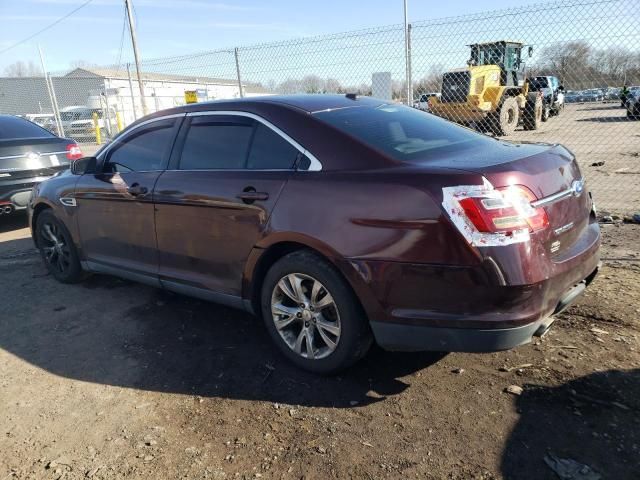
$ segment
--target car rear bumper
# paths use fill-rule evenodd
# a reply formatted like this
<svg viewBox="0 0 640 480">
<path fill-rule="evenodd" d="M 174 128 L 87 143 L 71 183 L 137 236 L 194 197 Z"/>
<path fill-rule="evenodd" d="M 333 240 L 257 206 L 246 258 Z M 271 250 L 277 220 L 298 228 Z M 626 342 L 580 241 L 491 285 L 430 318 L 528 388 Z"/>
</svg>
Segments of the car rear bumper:
<svg viewBox="0 0 640 480">
<path fill-rule="evenodd" d="M 31 194 L 32 187 L 50 177 L 44 176 L 42 177 L 34 177 L 0 181 L 0 204 L 5 205 L 10 205 L 13 210 L 23 210 L 27 207 Z"/>
<path fill-rule="evenodd" d="M 593 280 L 597 274 L 600 264 L 584 279 L 568 288 L 558 300 L 554 309 L 551 313 L 533 322 L 506 328 L 475 328 L 472 320 L 468 322 L 468 327 L 453 327 L 371 321 L 371 327 L 378 345 L 387 350 L 396 351 L 435 351 L 458 352 L 490 352 L 506 350 L 531 342 L 534 336 L 542 336 L 547 332 L 554 320 L 552 315 L 561 312 L 573 303 Z"/>
<path fill-rule="evenodd" d="M 534 334 L 547 324 L 551 316 L 563 310 L 578 297 L 596 276 L 600 264 L 599 257 L 600 233 L 596 221 L 590 223 L 573 245 L 553 260 L 537 251 L 528 252 L 513 248 L 508 255 L 503 255 L 499 266 L 495 259 L 499 258 L 498 247 L 487 251 L 482 262 L 474 266 L 450 266 L 350 259 L 352 264 L 368 288 L 355 287 L 369 318 L 377 343 L 384 348 L 395 350 L 438 350 L 478 352 L 507 349 L 529 342 Z"/>
</svg>

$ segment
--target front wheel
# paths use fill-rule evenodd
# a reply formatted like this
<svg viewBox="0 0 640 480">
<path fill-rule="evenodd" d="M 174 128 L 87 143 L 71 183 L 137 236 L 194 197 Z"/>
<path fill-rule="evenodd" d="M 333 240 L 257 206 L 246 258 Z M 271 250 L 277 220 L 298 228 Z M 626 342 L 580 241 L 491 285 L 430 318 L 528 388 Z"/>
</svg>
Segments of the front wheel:
<svg viewBox="0 0 640 480">
<path fill-rule="evenodd" d="M 273 265 L 265 277 L 261 294 L 261 307 L 263 319 L 271 337 L 283 354 L 298 367 L 315 373 L 332 374 L 349 367 L 365 355 L 373 340 L 366 317 L 352 290 L 335 268 L 319 256 L 309 251 L 297 251 L 283 257 Z"/>
<path fill-rule="evenodd" d="M 56 217 L 52 211 L 47 210 L 43 212 L 38 216 L 36 224 L 36 243 L 46 267 L 49 272 L 59 281 L 63 283 L 75 283 L 83 279 L 84 275 L 80 265 L 78 253 L 70 234 L 62 222 Z"/>
<path fill-rule="evenodd" d="M 512 134 L 515 130 L 519 122 L 519 109 L 517 101 L 514 97 L 506 97 L 500 107 L 499 111 L 489 116 L 488 121 L 490 130 L 497 136 L 506 136 Z"/>
</svg>

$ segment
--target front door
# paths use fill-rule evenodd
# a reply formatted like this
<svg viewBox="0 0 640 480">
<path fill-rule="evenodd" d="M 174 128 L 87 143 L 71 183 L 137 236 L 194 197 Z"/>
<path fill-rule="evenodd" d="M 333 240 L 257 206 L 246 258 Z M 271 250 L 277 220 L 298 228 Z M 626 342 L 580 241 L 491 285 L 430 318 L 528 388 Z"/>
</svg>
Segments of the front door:
<svg viewBox="0 0 640 480">
<path fill-rule="evenodd" d="M 113 268 L 134 274 L 157 275 L 158 264 L 153 205 L 153 189 L 160 174 L 166 166 L 177 130 L 177 123 L 182 119 L 168 118 L 150 122 L 130 131 L 110 145 L 100 157 L 98 164 L 99 172 L 95 174 L 85 174 L 78 180 L 75 196 L 77 204 L 79 233 L 84 259 L 89 262 L 88 267 L 92 270 L 102 271 L 106 268 Z"/>
<path fill-rule="evenodd" d="M 238 115 L 219 115 L 209 111 L 187 117 L 178 138 L 170 169 L 160 176 L 155 189 L 156 223 L 161 281 L 170 288 L 186 292 L 188 288 L 210 291 L 237 300 L 240 295 L 244 264 L 250 252 L 264 232 L 271 212 L 292 170 L 299 151 L 273 129 L 254 119 Z M 217 297 L 220 302 L 226 299 Z"/>
</svg>

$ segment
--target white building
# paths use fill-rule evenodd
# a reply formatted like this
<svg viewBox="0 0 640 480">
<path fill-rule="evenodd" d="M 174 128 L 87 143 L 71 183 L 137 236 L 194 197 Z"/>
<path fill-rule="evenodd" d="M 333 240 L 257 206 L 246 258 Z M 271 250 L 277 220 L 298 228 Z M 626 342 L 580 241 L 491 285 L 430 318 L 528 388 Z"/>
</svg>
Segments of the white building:
<svg viewBox="0 0 640 480">
<path fill-rule="evenodd" d="M 198 101 L 238 98 L 240 95 L 237 81 L 228 79 L 143 72 L 141 76 L 144 89 L 144 94 L 148 113 L 185 104 L 185 91 L 194 91 L 198 92 Z M 94 79 L 99 81 L 100 86 L 89 91 L 85 102 L 80 103 L 92 108 L 105 108 L 107 104 L 119 113 L 125 125 L 144 115 L 137 78 L 133 70 L 130 77 L 126 70 L 121 70 L 97 68 L 77 68 L 63 77 L 68 80 L 75 79 Z M 243 82 L 243 93 L 245 97 L 269 95 L 268 91 L 261 86 Z"/>
</svg>

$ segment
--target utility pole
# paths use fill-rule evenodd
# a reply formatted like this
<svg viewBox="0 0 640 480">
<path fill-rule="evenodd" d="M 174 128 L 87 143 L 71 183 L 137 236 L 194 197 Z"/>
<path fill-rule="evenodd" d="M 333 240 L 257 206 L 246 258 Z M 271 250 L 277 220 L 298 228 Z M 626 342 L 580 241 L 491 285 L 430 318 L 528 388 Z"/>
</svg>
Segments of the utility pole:
<svg viewBox="0 0 640 480">
<path fill-rule="evenodd" d="M 132 11 L 131 0 L 124 0 L 127 12 L 129 27 L 134 55 L 137 76 L 141 99 L 141 103 L 144 115 L 148 115 L 148 110 L 145 97 L 143 82 L 142 82 L 140 65 L 136 34 L 135 25 Z"/>
<path fill-rule="evenodd" d="M 408 22 L 408 0 L 404 0 L 404 29 L 405 51 L 405 74 L 407 105 L 412 107 L 413 99 L 413 94 L 411 68 L 411 60 L 410 37 L 410 25 Z"/>
</svg>

